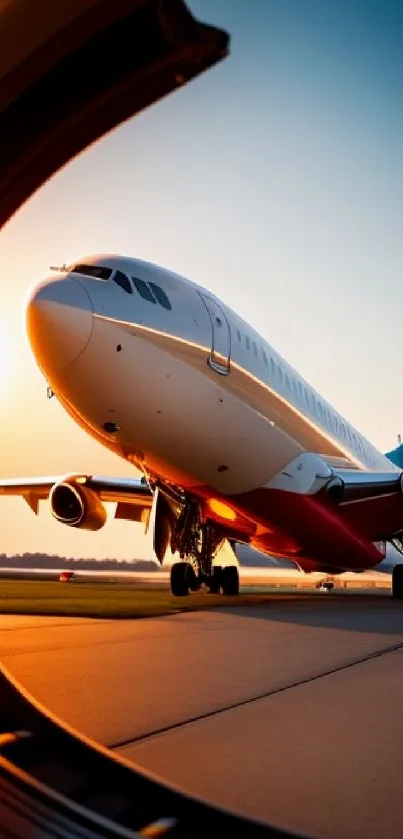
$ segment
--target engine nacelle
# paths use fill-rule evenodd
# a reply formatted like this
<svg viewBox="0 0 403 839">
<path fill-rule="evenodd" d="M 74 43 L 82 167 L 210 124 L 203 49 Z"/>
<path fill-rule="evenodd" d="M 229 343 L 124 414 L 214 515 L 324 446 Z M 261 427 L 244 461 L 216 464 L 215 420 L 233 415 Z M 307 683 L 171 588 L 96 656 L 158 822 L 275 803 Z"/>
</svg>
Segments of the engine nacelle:
<svg viewBox="0 0 403 839">
<path fill-rule="evenodd" d="M 51 513 L 56 520 L 71 527 L 92 531 L 100 530 L 105 524 L 107 519 L 107 512 L 99 497 L 94 491 L 70 481 L 63 481 L 54 485 L 49 495 L 49 501 Z"/>
</svg>

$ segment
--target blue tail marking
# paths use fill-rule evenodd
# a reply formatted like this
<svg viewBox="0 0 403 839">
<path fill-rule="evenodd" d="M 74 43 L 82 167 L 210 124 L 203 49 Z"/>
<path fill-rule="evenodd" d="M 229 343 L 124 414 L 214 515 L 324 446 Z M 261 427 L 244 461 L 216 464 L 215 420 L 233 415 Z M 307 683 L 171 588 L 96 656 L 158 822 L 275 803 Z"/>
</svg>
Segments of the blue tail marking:
<svg viewBox="0 0 403 839">
<path fill-rule="evenodd" d="M 401 443 L 393 450 L 385 454 L 385 458 L 386 457 L 399 468 L 403 469 L 403 443 Z"/>
</svg>

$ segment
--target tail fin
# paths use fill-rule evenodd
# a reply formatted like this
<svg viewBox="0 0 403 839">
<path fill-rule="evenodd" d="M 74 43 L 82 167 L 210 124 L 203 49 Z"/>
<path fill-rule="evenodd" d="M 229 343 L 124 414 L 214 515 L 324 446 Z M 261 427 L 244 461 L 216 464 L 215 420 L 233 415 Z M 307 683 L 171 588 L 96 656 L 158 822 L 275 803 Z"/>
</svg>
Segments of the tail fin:
<svg viewBox="0 0 403 839">
<path fill-rule="evenodd" d="M 399 438 L 399 444 L 396 448 L 391 451 L 386 453 L 385 456 L 386 457 L 399 468 L 403 469 L 403 443 L 400 442 L 400 436 Z"/>
</svg>

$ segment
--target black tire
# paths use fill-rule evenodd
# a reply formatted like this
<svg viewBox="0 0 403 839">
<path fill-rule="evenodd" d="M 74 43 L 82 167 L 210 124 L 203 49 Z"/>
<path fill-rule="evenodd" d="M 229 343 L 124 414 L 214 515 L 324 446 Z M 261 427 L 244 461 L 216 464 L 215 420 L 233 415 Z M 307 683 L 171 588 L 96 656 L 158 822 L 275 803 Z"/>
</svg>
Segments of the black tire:
<svg viewBox="0 0 403 839">
<path fill-rule="evenodd" d="M 220 590 L 221 585 L 222 573 L 222 567 L 218 566 L 212 566 L 212 574 L 209 586 L 209 594 L 218 594 Z"/>
<path fill-rule="evenodd" d="M 392 594 L 393 598 L 398 599 L 403 599 L 403 564 L 401 563 L 393 567 L 392 578 Z"/>
<path fill-rule="evenodd" d="M 235 566 L 227 566 L 222 569 L 221 579 L 221 583 L 223 594 L 227 596 L 237 596 L 239 593 L 239 577 L 238 568 Z"/>
<path fill-rule="evenodd" d="M 189 595 L 189 585 L 190 581 L 189 576 L 189 565 L 185 562 L 177 562 L 171 566 L 170 579 L 171 592 L 173 596 L 181 597 Z"/>
<path fill-rule="evenodd" d="M 193 566 L 188 563 L 188 582 L 190 590 L 194 592 L 199 590 L 201 586 L 201 583 L 197 575 Z"/>
</svg>

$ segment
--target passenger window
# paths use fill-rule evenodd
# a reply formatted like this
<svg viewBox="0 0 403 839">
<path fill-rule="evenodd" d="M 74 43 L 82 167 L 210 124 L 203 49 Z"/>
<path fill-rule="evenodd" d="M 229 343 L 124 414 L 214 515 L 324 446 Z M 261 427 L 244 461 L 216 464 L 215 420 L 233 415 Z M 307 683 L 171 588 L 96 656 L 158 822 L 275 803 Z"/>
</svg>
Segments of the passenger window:
<svg viewBox="0 0 403 839">
<path fill-rule="evenodd" d="M 130 294 L 134 293 L 130 282 L 127 276 L 121 272 L 122 271 L 117 270 L 114 275 L 113 280 L 115 282 L 124 290 Z"/>
<path fill-rule="evenodd" d="M 159 286 L 153 282 L 149 282 L 149 286 L 154 294 L 159 304 L 164 308 L 171 311 L 172 308 L 171 304 L 164 290 Z"/>
<path fill-rule="evenodd" d="M 255 342 L 253 342 L 253 348 L 254 354 L 257 358 L 257 346 Z"/>
<path fill-rule="evenodd" d="M 268 364 L 268 361 L 267 356 L 265 351 L 263 349 L 262 354 L 263 352 L 263 357 L 264 363 L 267 367 Z"/>
<path fill-rule="evenodd" d="M 249 338 L 250 337 L 246 336 L 246 347 L 249 351 L 250 347 L 250 343 Z"/>
<path fill-rule="evenodd" d="M 142 298 L 149 302 L 156 303 L 156 300 L 153 295 L 150 289 L 145 281 L 138 278 L 132 277 L 135 286 L 138 292 Z"/>
<path fill-rule="evenodd" d="M 237 328 L 237 337 L 239 342 L 241 342 L 241 334 L 239 330 Z"/>
</svg>

